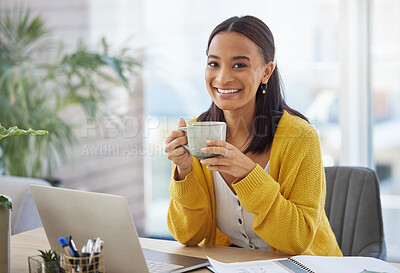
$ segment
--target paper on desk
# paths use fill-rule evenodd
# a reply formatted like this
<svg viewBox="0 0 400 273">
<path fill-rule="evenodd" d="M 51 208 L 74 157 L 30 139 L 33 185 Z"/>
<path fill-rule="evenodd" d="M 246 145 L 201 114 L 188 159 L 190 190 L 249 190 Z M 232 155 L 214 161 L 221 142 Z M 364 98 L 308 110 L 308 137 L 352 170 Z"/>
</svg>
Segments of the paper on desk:
<svg viewBox="0 0 400 273">
<path fill-rule="evenodd" d="M 338 272 L 345 273 L 354 273 L 365 272 L 373 272 L 396 273 L 400 273 L 400 269 L 397 268 L 389 263 L 376 258 L 368 257 L 351 256 L 341 257 L 312 256 L 309 255 L 300 255 L 292 257 L 297 261 L 305 265 L 309 268 L 317 273 L 334 273 Z"/>
<path fill-rule="evenodd" d="M 291 258 L 304 265 L 312 271 L 310 272 L 321 273 L 350 273 L 371 272 L 400 273 L 399 269 L 389 263 L 375 258 L 367 257 L 327 257 L 321 256 L 299 255 Z M 215 272 L 220 273 L 262 273 L 266 272 L 271 273 L 282 273 L 293 272 L 281 266 L 279 262 L 286 259 L 263 260 L 247 262 L 225 263 L 220 262 L 208 257 L 207 257 Z"/>
<path fill-rule="evenodd" d="M 283 273 L 289 272 L 283 268 L 277 263 L 273 260 L 266 260 L 256 261 L 244 262 L 226 263 L 220 262 L 211 258 L 207 256 L 208 259 L 214 270 L 218 273 L 262 273 L 266 272 Z"/>
</svg>

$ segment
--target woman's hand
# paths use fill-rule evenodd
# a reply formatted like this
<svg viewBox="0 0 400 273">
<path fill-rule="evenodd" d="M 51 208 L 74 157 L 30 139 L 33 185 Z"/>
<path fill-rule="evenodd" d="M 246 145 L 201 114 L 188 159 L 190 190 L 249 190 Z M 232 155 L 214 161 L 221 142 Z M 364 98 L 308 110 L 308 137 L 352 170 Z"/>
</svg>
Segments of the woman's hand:
<svg viewBox="0 0 400 273">
<path fill-rule="evenodd" d="M 206 165 L 208 164 L 207 168 L 212 171 L 217 171 L 226 173 L 235 177 L 241 179 L 248 175 L 255 167 L 256 163 L 254 162 L 237 148 L 233 145 L 225 141 L 219 140 L 207 140 L 206 143 L 210 146 L 202 148 L 202 152 L 207 153 L 219 154 L 219 156 L 214 158 L 209 158 L 201 160 L 201 163 Z"/>
<path fill-rule="evenodd" d="M 188 143 L 187 139 L 186 132 L 179 130 L 173 130 L 168 136 L 165 142 L 166 143 L 165 150 L 168 159 L 172 161 L 177 166 L 177 170 L 176 179 L 179 180 L 183 180 L 188 173 L 192 170 L 192 163 L 193 159 L 189 151 L 181 145 Z M 181 117 L 178 123 L 178 127 L 186 127 L 186 122 Z"/>
</svg>

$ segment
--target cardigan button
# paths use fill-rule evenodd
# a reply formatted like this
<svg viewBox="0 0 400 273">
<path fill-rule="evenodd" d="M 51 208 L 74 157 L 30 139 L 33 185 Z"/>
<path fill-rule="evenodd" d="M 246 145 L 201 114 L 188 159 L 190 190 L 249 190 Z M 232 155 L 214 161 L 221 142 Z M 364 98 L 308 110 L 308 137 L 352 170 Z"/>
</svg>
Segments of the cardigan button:
<svg viewBox="0 0 400 273">
<path fill-rule="evenodd" d="M 247 236 L 244 234 L 242 234 L 243 237 L 247 239 Z"/>
<path fill-rule="evenodd" d="M 239 218 L 238 220 L 239 224 L 242 224 L 242 220 Z"/>
<path fill-rule="evenodd" d="M 238 202 L 238 206 L 241 206 L 241 204 L 239 200 L 236 202 Z"/>
</svg>

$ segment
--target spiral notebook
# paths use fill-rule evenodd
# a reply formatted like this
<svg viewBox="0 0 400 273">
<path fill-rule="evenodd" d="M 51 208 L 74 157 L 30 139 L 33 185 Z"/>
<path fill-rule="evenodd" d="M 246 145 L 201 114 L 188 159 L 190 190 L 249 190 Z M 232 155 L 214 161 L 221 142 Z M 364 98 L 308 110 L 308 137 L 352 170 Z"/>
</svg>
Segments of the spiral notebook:
<svg viewBox="0 0 400 273">
<path fill-rule="evenodd" d="M 272 273 L 286 273 L 290 272 L 295 273 L 375 273 L 400 273 L 400 269 L 384 261 L 375 258 L 367 257 L 330 257 L 320 256 L 300 255 L 285 259 L 264 260 L 247 262 L 225 263 L 220 262 L 208 257 L 210 263 L 212 267 L 211 270 L 217 273 L 261 273 L 265 272 Z"/>
</svg>

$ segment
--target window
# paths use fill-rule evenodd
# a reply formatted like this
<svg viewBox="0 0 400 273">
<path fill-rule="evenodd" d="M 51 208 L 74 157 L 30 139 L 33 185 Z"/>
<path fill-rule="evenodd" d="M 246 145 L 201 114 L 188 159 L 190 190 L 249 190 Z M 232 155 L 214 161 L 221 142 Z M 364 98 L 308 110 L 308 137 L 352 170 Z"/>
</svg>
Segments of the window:
<svg viewBox="0 0 400 273">
<path fill-rule="evenodd" d="M 385 0 L 383 1 L 372 1 L 371 58 L 372 84 L 373 107 L 374 121 L 373 119 L 374 129 L 373 133 L 374 139 L 373 145 L 374 159 L 376 166 L 376 170 L 380 179 L 381 197 L 383 214 L 384 228 L 389 260 L 400 260 L 400 235 L 396 227 L 400 226 L 400 106 L 400 20 L 400 2 L 395 0 Z"/>
</svg>

